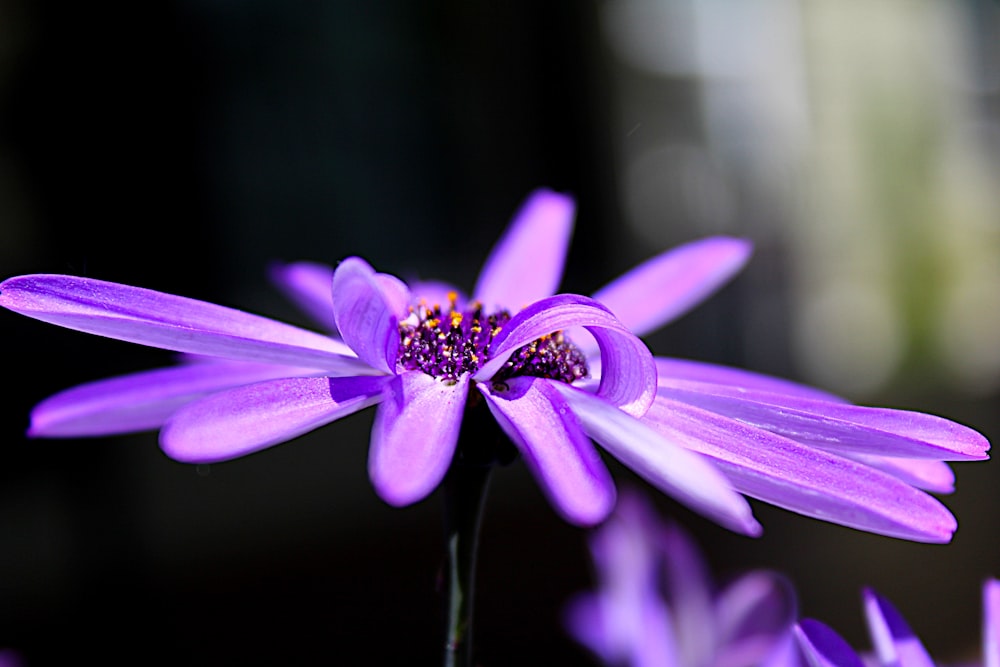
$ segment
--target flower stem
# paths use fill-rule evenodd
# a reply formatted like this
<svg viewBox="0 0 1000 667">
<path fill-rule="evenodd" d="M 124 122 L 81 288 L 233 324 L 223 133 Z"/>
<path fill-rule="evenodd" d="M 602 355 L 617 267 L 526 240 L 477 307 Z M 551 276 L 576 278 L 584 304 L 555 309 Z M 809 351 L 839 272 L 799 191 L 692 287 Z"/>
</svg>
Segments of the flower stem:
<svg viewBox="0 0 1000 667">
<path fill-rule="evenodd" d="M 445 536 L 447 549 L 447 595 L 448 611 L 444 663 L 445 667 L 471 667 L 472 641 L 473 599 L 478 540 L 483 507 L 490 476 L 493 466 L 471 464 L 456 460 L 450 468 L 444 481 Z"/>
</svg>

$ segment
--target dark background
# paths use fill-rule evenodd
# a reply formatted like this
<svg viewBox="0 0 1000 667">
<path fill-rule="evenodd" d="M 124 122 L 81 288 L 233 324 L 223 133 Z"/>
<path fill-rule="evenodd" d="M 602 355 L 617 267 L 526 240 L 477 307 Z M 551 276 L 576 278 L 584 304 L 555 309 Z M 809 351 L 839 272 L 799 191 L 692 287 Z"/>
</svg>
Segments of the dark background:
<svg viewBox="0 0 1000 667">
<path fill-rule="evenodd" d="M 0 21 L 0 273 L 70 273 L 149 287 L 306 323 L 266 282 L 267 261 L 363 256 L 382 271 L 439 277 L 470 287 L 485 253 L 529 190 L 543 185 L 574 194 L 580 208 L 563 290 L 588 293 L 655 251 L 625 227 L 615 146 L 649 118 L 615 118 L 613 64 L 600 34 L 601 3 L 382 3 L 225 1 L 99 4 L 2 0 Z M 77 441 L 29 441 L 22 435 L 35 402 L 72 384 L 169 362 L 167 353 L 73 333 L 7 313 L 0 315 L 5 387 L 0 436 L 0 645 L 14 647 L 34 667 L 92 658 L 108 665 L 437 664 L 442 642 L 443 600 L 435 587 L 442 556 L 440 492 L 411 508 L 390 509 L 375 496 L 364 473 L 370 410 L 279 447 L 232 462 L 197 468 L 168 460 L 157 447 L 155 434 Z M 864 648 L 860 587 L 872 584 L 895 601 L 934 653 L 948 658 L 977 650 L 980 581 L 1000 571 L 996 525 L 1000 500 L 993 464 L 957 464 L 958 492 L 946 501 L 962 525 L 949 547 L 906 543 L 809 520 L 755 502 L 766 533 L 759 541 L 732 535 L 652 492 L 658 507 L 694 531 L 719 577 L 749 567 L 773 567 L 789 574 L 800 590 L 802 613 L 824 619 Z M 496 473 L 484 516 L 476 622 L 476 650 L 482 665 L 595 664 L 563 632 L 559 616 L 568 596 L 592 585 L 583 531 L 558 520 L 520 462 Z M 654 352 L 741 365 L 802 380 L 788 345 L 788 246 L 763 233 L 748 271 L 699 309 L 649 340 Z M 997 434 L 995 394 L 957 395 L 926 379 L 887 387 L 879 402 L 943 414 Z M 657 107 L 679 135 L 701 137 L 695 83 L 681 80 L 662 92 Z M 770 308 L 768 347 L 749 354 L 745 339 L 763 288 Z M 747 200 L 738 204 L 736 232 L 754 237 L 752 219 L 772 210 Z M 683 241 L 689 208 L 661 212 Z M 644 487 L 630 472 L 609 461 L 619 482 Z"/>
</svg>

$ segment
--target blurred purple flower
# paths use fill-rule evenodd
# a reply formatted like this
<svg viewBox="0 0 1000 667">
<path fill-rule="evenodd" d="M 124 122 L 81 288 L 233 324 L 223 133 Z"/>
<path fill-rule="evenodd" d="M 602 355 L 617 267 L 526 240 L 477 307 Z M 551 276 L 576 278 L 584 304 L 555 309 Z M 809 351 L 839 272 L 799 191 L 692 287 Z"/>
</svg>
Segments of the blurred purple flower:
<svg viewBox="0 0 1000 667">
<path fill-rule="evenodd" d="M 437 486 L 454 455 L 463 414 L 485 403 L 563 517 L 584 526 L 602 520 L 614 504 L 614 485 L 591 439 L 658 488 L 731 529 L 751 535 L 761 531 L 741 493 L 810 516 L 877 533 L 920 541 L 947 542 L 957 527 L 953 515 L 926 492 L 951 492 L 954 478 L 945 461 L 986 459 L 989 442 L 973 429 L 924 413 L 855 406 L 819 390 L 745 371 L 692 361 L 653 357 L 637 338 L 681 315 L 731 278 L 747 261 L 752 247 L 744 239 L 709 237 L 662 253 L 588 297 L 556 293 L 572 229 L 574 204 L 570 198 L 542 189 L 531 195 L 485 262 L 470 299 L 448 284 L 416 281 L 411 287 L 353 257 L 335 268 L 303 263 L 276 267 L 274 277 L 290 296 L 337 336 L 320 334 L 220 306 L 128 286 L 69 276 L 36 275 L 11 278 L 0 285 L 0 305 L 22 314 L 83 331 L 186 353 L 186 364 L 74 387 L 41 402 L 32 413 L 30 435 L 48 437 L 102 435 L 162 427 L 160 441 L 167 454 L 181 461 L 213 462 L 244 455 L 295 437 L 377 403 L 368 470 L 379 496 L 396 506 L 419 501 Z"/>
<path fill-rule="evenodd" d="M 623 494 L 610 518 L 590 535 L 590 549 L 598 585 L 597 591 L 577 595 L 566 607 L 565 624 L 571 635 L 606 665 L 617 667 L 748 667 L 785 665 L 795 657 L 791 631 L 797 615 L 795 591 L 783 576 L 766 570 L 750 571 L 718 589 L 710 578 L 698 547 L 678 525 L 659 521 L 648 501 L 634 492 Z"/>
<path fill-rule="evenodd" d="M 819 667 L 934 667 L 936 663 L 928 653 L 920 640 L 897 609 L 885 598 L 870 588 L 863 591 L 863 602 L 867 625 L 872 644 L 872 654 L 857 654 L 843 638 L 827 625 L 815 619 L 802 619 L 795 629 L 796 640 L 808 665 Z M 982 586 L 982 654 L 979 667 L 997 667 L 1000 663 L 1000 581 L 989 577 Z"/>
<path fill-rule="evenodd" d="M 26 663 L 22 655 L 18 652 L 12 649 L 0 649 L 0 667 L 24 667 Z"/>
</svg>

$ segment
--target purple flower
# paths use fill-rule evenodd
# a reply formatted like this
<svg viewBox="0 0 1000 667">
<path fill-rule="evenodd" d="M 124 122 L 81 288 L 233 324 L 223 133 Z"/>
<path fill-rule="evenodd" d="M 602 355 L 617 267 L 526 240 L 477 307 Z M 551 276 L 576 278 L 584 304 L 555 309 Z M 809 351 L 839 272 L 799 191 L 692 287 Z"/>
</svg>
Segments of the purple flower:
<svg viewBox="0 0 1000 667">
<path fill-rule="evenodd" d="M 184 364 L 73 388 L 44 401 L 32 412 L 30 435 L 52 437 L 110 434 L 161 427 L 160 442 L 167 454 L 181 461 L 214 462 L 244 455 L 295 437 L 366 407 L 378 405 L 369 453 L 369 473 L 378 494 L 393 505 L 420 501 L 437 486 L 455 455 L 463 417 L 488 410 L 513 443 L 557 509 L 567 520 L 584 525 L 600 522 L 614 505 L 615 488 L 592 440 L 658 488 L 731 529 L 748 534 L 761 532 L 742 493 L 809 516 L 887 535 L 929 542 L 948 542 L 957 524 L 946 508 L 924 491 L 951 492 L 954 478 L 945 461 L 985 459 L 989 444 L 978 432 L 942 418 L 916 412 L 860 407 L 815 389 L 745 371 L 692 361 L 653 357 L 638 338 L 684 313 L 732 277 L 750 256 L 749 242 L 729 237 L 706 238 L 660 254 L 588 297 L 556 293 L 572 228 L 573 201 L 562 195 L 539 189 L 527 201 L 487 259 L 469 298 L 450 285 L 430 282 L 407 284 L 352 257 L 335 268 L 298 263 L 275 269 L 279 285 L 335 335 L 325 335 L 220 306 L 132 287 L 70 276 L 38 275 L 11 278 L 0 285 L 0 305 L 25 315 L 83 331 L 186 353 Z"/>
<path fill-rule="evenodd" d="M 658 520 L 649 502 L 634 492 L 623 494 L 612 516 L 590 535 L 590 549 L 598 583 L 597 591 L 577 595 L 566 607 L 565 622 L 570 634 L 606 665 L 618 667 L 740 667 L 785 665 L 793 653 L 792 630 L 796 615 L 796 598 L 792 587 L 782 575 L 764 570 L 749 571 L 719 589 L 710 578 L 698 547 L 679 526 Z"/>
<path fill-rule="evenodd" d="M 870 664 L 879 667 L 932 667 L 936 664 L 898 610 L 885 598 L 870 588 L 863 591 L 863 603 L 867 625 L 873 648 L 871 656 L 857 654 L 844 639 L 828 626 L 816 619 L 802 619 L 795 630 L 797 642 L 808 664 L 835 667 L 863 667 Z M 1000 580 L 989 577 L 982 586 L 982 660 L 979 664 L 985 667 L 996 667 L 1000 662 Z"/>
<path fill-rule="evenodd" d="M 22 667 L 26 664 L 20 653 L 11 649 L 0 649 L 0 667 Z"/>
</svg>

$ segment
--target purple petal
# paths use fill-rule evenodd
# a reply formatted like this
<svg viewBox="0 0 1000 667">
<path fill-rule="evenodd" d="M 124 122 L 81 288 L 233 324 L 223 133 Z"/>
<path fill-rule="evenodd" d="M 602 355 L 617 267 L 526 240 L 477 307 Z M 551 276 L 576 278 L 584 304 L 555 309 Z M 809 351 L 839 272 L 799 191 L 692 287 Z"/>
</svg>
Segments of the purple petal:
<svg viewBox="0 0 1000 667">
<path fill-rule="evenodd" d="M 400 321 L 408 316 L 412 298 L 407 284 L 397 277 L 390 274 L 376 273 L 375 278 L 382 296 L 396 320 Z"/>
<path fill-rule="evenodd" d="M 402 299 L 397 289 L 393 289 L 393 284 L 382 278 L 363 260 L 354 257 L 343 260 L 336 268 L 333 279 L 333 295 L 335 316 L 337 327 L 346 343 L 357 353 L 358 357 L 377 370 L 386 373 L 393 373 L 399 344 L 398 322 L 404 317 L 398 310 Z"/>
<path fill-rule="evenodd" d="M 597 394 L 608 402 L 634 415 L 641 415 L 649 406 L 655 393 L 656 377 L 652 355 L 641 340 L 634 336 L 601 305 L 589 298 L 577 295 L 563 294 L 537 301 L 515 315 L 494 338 L 489 348 L 489 360 L 474 376 L 475 381 L 486 381 L 498 372 L 511 354 L 521 347 L 544 335 L 574 327 L 584 327 L 596 339 L 601 351 L 602 376 Z"/>
<path fill-rule="evenodd" d="M 617 459 L 655 486 L 684 504 L 730 529 L 748 535 L 758 535 L 762 532 L 746 500 L 734 491 L 726 477 L 706 459 L 665 439 L 644 423 L 598 397 L 561 383 L 552 383 L 563 395 L 574 412 L 580 419 L 586 433 Z"/>
<path fill-rule="evenodd" d="M 319 371 L 245 362 L 216 361 L 152 370 L 83 384 L 60 392 L 40 402 L 32 411 L 28 435 L 32 437 L 77 437 L 119 434 L 159 428 L 171 414 L 184 405 L 210 393 L 264 380 L 314 374 Z"/>
<path fill-rule="evenodd" d="M 989 578 L 984 582 L 982 590 L 983 604 L 982 632 L 983 648 L 983 667 L 1000 667 L 1000 581 L 994 578 Z"/>
<path fill-rule="evenodd" d="M 659 529 L 658 551 L 664 555 L 664 569 L 666 577 L 666 595 L 668 606 L 672 610 L 677 634 L 678 650 L 683 665 L 706 665 L 714 663 L 715 652 L 720 645 L 713 601 L 713 587 L 703 555 L 693 539 L 678 524 L 667 524 Z"/>
<path fill-rule="evenodd" d="M 796 627 L 792 626 L 784 636 L 776 642 L 771 652 L 758 663 L 758 667 L 809 667 L 795 634 Z"/>
<path fill-rule="evenodd" d="M 747 391 L 743 388 L 679 380 L 667 380 L 659 378 L 658 395 L 709 410 L 797 441 L 839 453 L 856 452 L 879 455 L 944 460 L 973 460 L 986 458 L 989 444 L 985 437 L 971 429 L 940 417 L 918 412 L 842 404 L 758 391 Z"/>
<path fill-rule="evenodd" d="M 564 399 L 549 381 L 536 378 L 517 377 L 507 381 L 505 390 L 483 384 L 476 385 L 486 397 L 490 411 L 521 453 L 525 462 L 554 506 L 567 521 L 579 525 L 594 525 L 606 517 L 614 505 L 616 495 L 613 482 L 603 462 Z"/>
<path fill-rule="evenodd" d="M 604 595 L 579 595 L 569 603 L 565 617 L 565 624 L 569 632 L 577 641 L 595 654 L 602 663 L 609 665 L 628 665 L 632 667 L 683 667 L 687 664 L 680 660 L 675 647 L 671 624 L 672 618 L 667 608 L 650 593 L 633 604 L 622 604 L 622 600 Z"/>
<path fill-rule="evenodd" d="M 166 422 L 160 433 L 160 446 L 171 457 L 180 461 L 194 463 L 210 463 L 239 457 L 291 439 L 379 402 L 388 377 L 359 376 L 339 378 L 290 378 L 261 382 L 214 394 L 181 408 Z"/>
<path fill-rule="evenodd" d="M 956 527 L 956 521 L 949 511 L 932 497 L 891 476 L 857 462 L 680 402 L 659 397 L 643 419 L 674 444 L 705 455 L 726 473 L 736 489 L 745 494 L 798 513 L 855 528 L 889 536 L 925 542 L 948 542 Z"/>
<path fill-rule="evenodd" d="M 487 312 L 503 309 L 514 311 L 528 304 L 555 293 L 561 280 L 567 250 L 572 232 L 575 205 L 570 197 L 547 190 L 541 189 L 534 192 L 524 203 L 511 224 L 491 251 L 480 272 L 473 297 L 482 304 Z"/>
<path fill-rule="evenodd" d="M 948 464 L 942 461 L 888 457 L 873 455 L 866 455 L 855 452 L 844 452 L 844 456 L 887 473 L 913 486 L 930 492 L 946 494 L 954 491 L 955 474 Z"/>
<path fill-rule="evenodd" d="M 721 236 L 702 239 L 669 250 L 636 267 L 593 294 L 594 298 L 607 306 L 627 326 L 638 336 L 647 334 L 681 315 L 705 299 L 733 277 L 746 263 L 752 251 L 752 245 L 748 240 Z"/>
<path fill-rule="evenodd" d="M 648 502 L 633 489 L 628 488 L 617 501 L 613 514 L 596 531 L 592 531 L 588 537 L 588 546 L 601 588 L 617 599 L 634 601 L 643 595 L 654 593 L 658 595 L 661 576 L 658 546 L 654 540 L 662 533 L 662 527 Z"/>
<path fill-rule="evenodd" d="M 615 660 L 619 660 L 623 650 L 619 647 L 620 643 L 611 637 L 604 619 L 604 599 L 600 594 L 577 594 L 567 604 L 564 614 L 564 625 L 569 633 L 574 639 L 593 653 L 602 663 L 613 664 Z"/>
<path fill-rule="evenodd" d="M 723 650 L 716 658 L 716 664 L 727 665 L 760 665 L 790 631 L 797 617 L 797 603 L 794 589 L 787 579 L 775 573 L 764 571 L 754 571 L 744 575 L 726 587 L 716 599 L 717 625 Z"/>
<path fill-rule="evenodd" d="M 462 376 L 453 384 L 443 382 L 421 371 L 403 373 L 393 378 L 384 390 L 385 398 L 377 410 L 372 432 L 368 463 L 369 475 L 378 495 L 390 505 L 404 506 L 421 500 L 437 487 L 444 476 L 455 452 L 468 390 L 468 376 Z"/>
<path fill-rule="evenodd" d="M 336 330 L 332 298 L 332 286 L 333 266 L 305 261 L 272 265 L 269 272 L 272 282 L 294 303 L 306 314 L 328 331 L 332 332 Z"/>
<path fill-rule="evenodd" d="M 368 372 L 346 345 L 327 336 L 255 315 L 205 302 L 125 285 L 78 277 L 54 275 L 28 275 L 9 279 L 0 284 L 0 305 L 30 317 L 80 331 L 160 348 L 232 359 L 306 367 L 355 374 Z"/>
<path fill-rule="evenodd" d="M 800 648 L 804 654 L 809 667 L 865 667 L 864 662 L 843 638 L 833 630 L 824 624 L 813 619 L 806 618 L 800 621 L 795 628 L 795 634 Z"/>
<path fill-rule="evenodd" d="M 653 666 L 698 664 L 687 662 L 681 650 L 687 638 L 682 635 L 688 626 L 679 615 L 674 615 L 661 593 L 661 566 L 665 556 L 653 539 L 661 533 L 662 526 L 646 500 L 631 489 L 620 498 L 613 514 L 587 539 L 598 578 L 600 594 L 595 600 L 597 618 L 591 619 L 593 635 L 589 638 L 577 637 L 580 641 L 605 657 L 607 664 L 649 665 Z M 580 633 L 587 629 L 577 627 Z"/>
<path fill-rule="evenodd" d="M 824 401 L 847 402 L 845 399 L 818 389 L 783 379 L 741 369 L 703 362 L 673 358 L 655 357 L 659 382 L 668 383 L 678 380 L 687 380 L 712 384 L 730 385 L 741 388 L 749 392 L 762 391 Z"/>
<path fill-rule="evenodd" d="M 865 589 L 863 595 L 866 618 L 874 649 L 881 665 L 897 665 L 901 667 L 935 667 L 934 663 L 919 639 L 910 628 L 902 616 L 889 601 L 871 589 Z"/>
</svg>

